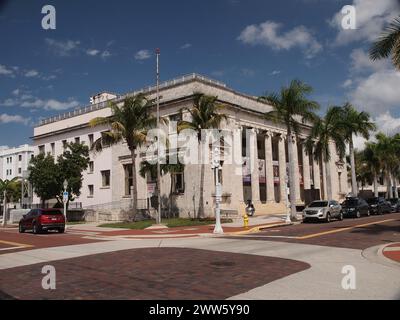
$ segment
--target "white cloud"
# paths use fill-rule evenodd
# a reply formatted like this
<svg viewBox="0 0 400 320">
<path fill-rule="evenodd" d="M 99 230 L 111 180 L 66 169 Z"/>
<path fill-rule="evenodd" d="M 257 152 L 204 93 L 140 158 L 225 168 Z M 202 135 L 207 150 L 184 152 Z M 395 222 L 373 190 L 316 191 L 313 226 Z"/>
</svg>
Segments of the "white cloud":
<svg viewBox="0 0 400 320">
<path fill-rule="evenodd" d="M 86 52 L 87 55 L 91 56 L 95 56 L 99 54 L 100 52 L 99 50 L 95 49 L 88 49 Z"/>
<path fill-rule="evenodd" d="M 43 100 L 38 98 L 35 99 L 30 101 L 24 101 L 20 103 L 21 108 L 22 107 L 37 108 L 42 108 L 48 110 L 64 110 L 77 107 L 81 104 L 79 102 L 75 100 L 70 98 L 68 101 L 61 101 L 54 99 Z"/>
<path fill-rule="evenodd" d="M 353 0 L 352 4 L 356 10 L 356 30 L 346 30 L 342 28 L 342 20 L 344 16 L 341 12 L 341 8 L 333 17 L 330 21 L 331 26 L 335 27 L 338 31 L 335 42 L 336 45 L 344 45 L 354 41 L 373 41 L 380 35 L 386 23 L 399 14 L 400 6 L 398 0 Z"/>
<path fill-rule="evenodd" d="M 14 76 L 14 70 L 11 68 L 6 67 L 8 66 L 2 65 L 0 63 L 0 75 L 13 76 Z"/>
<path fill-rule="evenodd" d="M 138 51 L 135 55 L 135 59 L 140 61 L 148 59 L 151 57 L 151 54 L 149 50 L 146 50 L 145 49 Z"/>
<path fill-rule="evenodd" d="M 282 72 L 279 70 L 275 70 L 271 72 L 270 75 L 273 76 L 278 75 Z"/>
<path fill-rule="evenodd" d="M 39 72 L 36 70 L 29 70 L 27 71 L 26 71 L 24 75 L 26 76 L 24 77 L 30 78 L 39 76 Z"/>
<path fill-rule="evenodd" d="M 364 73 L 373 71 L 377 71 L 391 68 L 391 65 L 388 59 L 384 60 L 380 60 L 374 61 L 371 60 L 368 53 L 362 49 L 356 49 L 351 52 L 350 56 L 351 62 L 351 67 L 350 71 L 354 73 Z"/>
<path fill-rule="evenodd" d="M 191 48 L 192 46 L 192 44 L 188 43 L 185 44 L 180 47 L 180 49 L 184 50 L 185 49 Z"/>
<path fill-rule="evenodd" d="M 25 118 L 19 115 L 11 115 L 3 113 L 4 114 L 0 114 L 0 123 L 8 124 L 9 123 L 21 123 L 25 125 L 28 125 L 30 118 Z"/>
<path fill-rule="evenodd" d="M 55 55 L 62 56 L 62 57 L 69 56 L 79 48 L 80 42 L 81 41 L 66 40 L 68 41 L 58 41 L 53 39 L 47 38 L 46 37 L 45 42 Z"/>
<path fill-rule="evenodd" d="M 304 26 L 298 26 L 286 32 L 278 33 L 282 27 L 282 24 L 271 21 L 267 21 L 258 25 L 249 25 L 243 30 L 238 38 L 242 43 L 253 45 L 263 45 L 271 48 L 276 51 L 285 50 L 289 50 L 293 48 L 298 48 L 302 49 L 306 57 L 307 58 L 311 58 L 322 51 L 322 45 L 316 40 L 311 31 Z"/>
</svg>

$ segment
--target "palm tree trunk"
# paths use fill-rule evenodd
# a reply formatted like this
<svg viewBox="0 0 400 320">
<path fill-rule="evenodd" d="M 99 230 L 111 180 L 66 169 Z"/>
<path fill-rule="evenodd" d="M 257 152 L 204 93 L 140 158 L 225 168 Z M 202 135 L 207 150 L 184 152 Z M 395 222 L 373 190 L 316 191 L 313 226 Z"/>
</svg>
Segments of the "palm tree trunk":
<svg viewBox="0 0 400 320">
<path fill-rule="evenodd" d="M 374 178 L 374 196 L 377 197 L 379 196 L 378 187 L 377 175 L 375 173 Z"/>
<path fill-rule="evenodd" d="M 325 200 L 332 200 L 332 196 L 331 179 L 329 167 L 329 162 L 324 159 L 325 165 L 324 164 L 325 169 L 326 183 L 326 193 L 327 199 Z"/>
<path fill-rule="evenodd" d="M 397 179 L 395 176 L 393 179 L 394 183 L 393 181 L 394 187 L 394 198 L 398 199 L 398 194 L 399 196 L 398 192 L 397 183 Z"/>
<path fill-rule="evenodd" d="M 358 188 L 356 176 L 355 158 L 354 153 L 354 147 L 352 138 L 351 137 L 349 144 L 350 158 L 351 168 L 352 192 L 354 196 L 358 196 Z"/>
<path fill-rule="evenodd" d="M 287 133 L 288 156 L 289 168 L 289 188 L 290 196 L 291 214 L 291 218 L 296 220 L 297 216 L 296 203 L 296 188 L 294 176 L 295 176 L 295 169 L 296 171 L 295 165 L 293 159 L 294 159 L 293 152 L 293 144 L 291 132 L 292 131 L 288 130 Z"/>
<path fill-rule="evenodd" d="M 136 154 L 134 149 L 131 149 L 132 169 L 132 207 L 131 216 L 129 217 L 131 221 L 134 221 L 136 217 L 137 213 L 138 196 L 137 195 L 137 182 L 136 163 Z"/>
<path fill-rule="evenodd" d="M 389 198 L 393 198 L 392 181 L 391 173 L 389 172 L 388 171 L 387 180 L 387 197 Z"/>
</svg>

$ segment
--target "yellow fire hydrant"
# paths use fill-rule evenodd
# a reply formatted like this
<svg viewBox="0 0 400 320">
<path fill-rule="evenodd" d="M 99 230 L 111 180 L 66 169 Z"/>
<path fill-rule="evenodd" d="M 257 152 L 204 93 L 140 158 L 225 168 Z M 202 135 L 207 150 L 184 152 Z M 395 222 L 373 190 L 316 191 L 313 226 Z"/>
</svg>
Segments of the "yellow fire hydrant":
<svg viewBox="0 0 400 320">
<path fill-rule="evenodd" d="M 247 214 L 246 212 L 243 216 L 243 220 L 244 228 L 246 228 L 247 230 L 249 223 L 249 219 Z"/>
</svg>

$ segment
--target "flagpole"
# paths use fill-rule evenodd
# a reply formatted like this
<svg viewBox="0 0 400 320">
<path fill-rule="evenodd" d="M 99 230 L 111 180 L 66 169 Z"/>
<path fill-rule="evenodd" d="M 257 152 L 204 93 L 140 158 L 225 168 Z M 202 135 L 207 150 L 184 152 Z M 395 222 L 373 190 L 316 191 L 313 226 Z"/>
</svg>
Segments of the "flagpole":
<svg viewBox="0 0 400 320">
<path fill-rule="evenodd" d="M 157 81 L 156 89 L 157 117 L 157 183 L 158 209 L 157 213 L 156 224 L 161 224 L 161 180 L 160 175 L 161 177 L 160 166 L 160 132 L 159 134 L 160 128 L 160 112 L 159 107 L 160 103 L 159 98 L 159 82 L 160 78 L 159 69 L 159 63 L 160 49 L 156 48 L 156 60 L 157 64 L 156 71 L 157 77 L 156 75 Z"/>
</svg>

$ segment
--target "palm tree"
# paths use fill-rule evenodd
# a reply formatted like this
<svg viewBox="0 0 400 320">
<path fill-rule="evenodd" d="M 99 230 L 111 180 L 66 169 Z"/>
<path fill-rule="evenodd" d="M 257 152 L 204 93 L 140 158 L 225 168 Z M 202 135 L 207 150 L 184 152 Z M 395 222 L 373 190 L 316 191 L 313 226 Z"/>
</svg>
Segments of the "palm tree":
<svg viewBox="0 0 400 320">
<path fill-rule="evenodd" d="M 280 123 L 285 125 L 287 133 L 287 138 L 289 170 L 290 204 L 291 202 L 291 215 L 292 219 L 296 219 L 296 188 L 300 187 L 294 184 L 294 176 L 296 168 L 293 159 L 293 144 L 291 141 L 293 134 L 297 136 L 299 134 L 302 124 L 316 119 L 315 111 L 319 109 L 319 105 L 317 102 L 307 99 L 306 95 L 312 93 L 312 87 L 298 80 L 293 80 L 288 87 L 282 87 L 279 93 L 274 93 L 260 97 L 259 100 L 269 104 L 273 107 L 272 111 L 267 112 L 264 116 L 266 120 L 271 120 L 276 123 Z"/>
<path fill-rule="evenodd" d="M 373 45 L 370 50 L 370 58 L 375 61 L 375 60 L 391 57 L 394 65 L 397 69 L 400 69 L 400 16 L 392 21 L 387 27 L 384 32 L 380 37 Z"/>
<path fill-rule="evenodd" d="M 377 144 L 375 143 L 369 142 L 365 144 L 365 148 L 362 155 L 363 161 L 373 176 L 374 194 L 375 197 L 378 197 L 379 193 L 378 192 L 378 180 L 377 182 L 378 177 L 381 172 L 381 164 L 377 150 Z"/>
<path fill-rule="evenodd" d="M 332 142 L 335 142 L 336 151 L 341 160 L 345 156 L 346 148 L 345 139 L 339 129 L 338 122 L 338 117 L 342 111 L 340 107 L 330 107 L 323 119 L 317 119 L 311 130 L 310 136 L 306 140 L 306 149 L 308 154 L 313 154 L 315 161 L 322 161 L 325 165 L 325 173 L 327 190 L 326 191 L 325 196 L 328 200 L 332 199 L 331 181 L 329 163 L 331 156 L 331 151 L 330 147 Z"/>
<path fill-rule="evenodd" d="M 18 192 L 18 183 L 19 179 L 20 178 L 16 177 L 11 180 L 4 180 L 0 179 L 0 194 L 2 195 L 3 199 L 3 226 L 7 225 L 6 224 L 7 201 L 12 199 L 14 193 Z"/>
<path fill-rule="evenodd" d="M 181 173 L 184 171 L 184 165 L 180 163 L 175 163 L 177 164 L 170 163 L 167 156 L 167 160 L 166 163 L 160 165 L 160 171 L 163 176 L 167 174 L 171 174 L 170 184 L 169 201 L 169 205 L 168 214 L 170 218 L 171 216 L 172 206 L 173 184 L 174 181 L 172 177 L 176 174 Z M 140 165 L 139 173 L 144 179 L 148 173 L 154 176 L 157 174 L 157 165 L 155 164 L 150 163 L 147 161 L 143 161 Z"/>
<path fill-rule="evenodd" d="M 400 135 L 388 136 L 382 133 L 378 133 L 376 136 L 377 143 L 376 146 L 376 150 L 381 163 L 382 169 L 385 174 L 387 182 L 387 198 L 393 198 L 393 175 L 395 171 L 398 166 L 398 161 L 400 146 Z"/>
<path fill-rule="evenodd" d="M 110 145 L 119 143 L 125 141 L 131 153 L 133 190 L 132 191 L 132 214 L 131 219 L 135 219 L 137 211 L 137 186 L 136 165 L 137 149 L 146 142 L 146 135 L 148 130 L 156 126 L 156 118 L 150 114 L 152 103 L 142 94 L 125 98 L 121 107 L 116 103 L 111 103 L 110 106 L 112 112 L 111 116 L 106 118 L 100 117 L 91 120 L 88 124 L 92 127 L 103 125 L 109 126 L 109 131 L 103 132 L 102 137 L 94 142 L 91 149 L 97 152 L 101 151 L 105 145 Z"/>
<path fill-rule="evenodd" d="M 200 188 L 198 215 L 201 219 L 204 215 L 204 190 L 205 166 L 202 151 L 204 151 L 206 146 L 207 141 L 203 141 L 201 131 L 207 129 L 218 129 L 223 121 L 223 120 L 227 120 L 227 116 L 220 111 L 226 106 L 218 102 L 218 97 L 207 95 L 200 93 L 195 93 L 193 107 L 189 108 L 183 108 L 180 112 L 187 112 L 191 118 L 188 122 L 183 120 L 178 123 L 178 132 L 187 129 L 194 130 L 197 134 L 198 142 L 200 149 L 201 159 Z"/>
<path fill-rule="evenodd" d="M 369 113 L 364 112 L 358 112 L 350 103 L 346 103 L 341 109 L 340 116 L 338 120 L 338 124 L 343 132 L 346 141 L 349 145 L 350 158 L 351 172 L 351 176 L 352 192 L 354 196 L 358 196 L 358 191 L 356 175 L 356 170 L 354 153 L 354 146 L 353 137 L 360 135 L 365 139 L 369 139 L 370 135 L 370 131 L 376 130 L 376 125 L 371 121 Z"/>
</svg>

